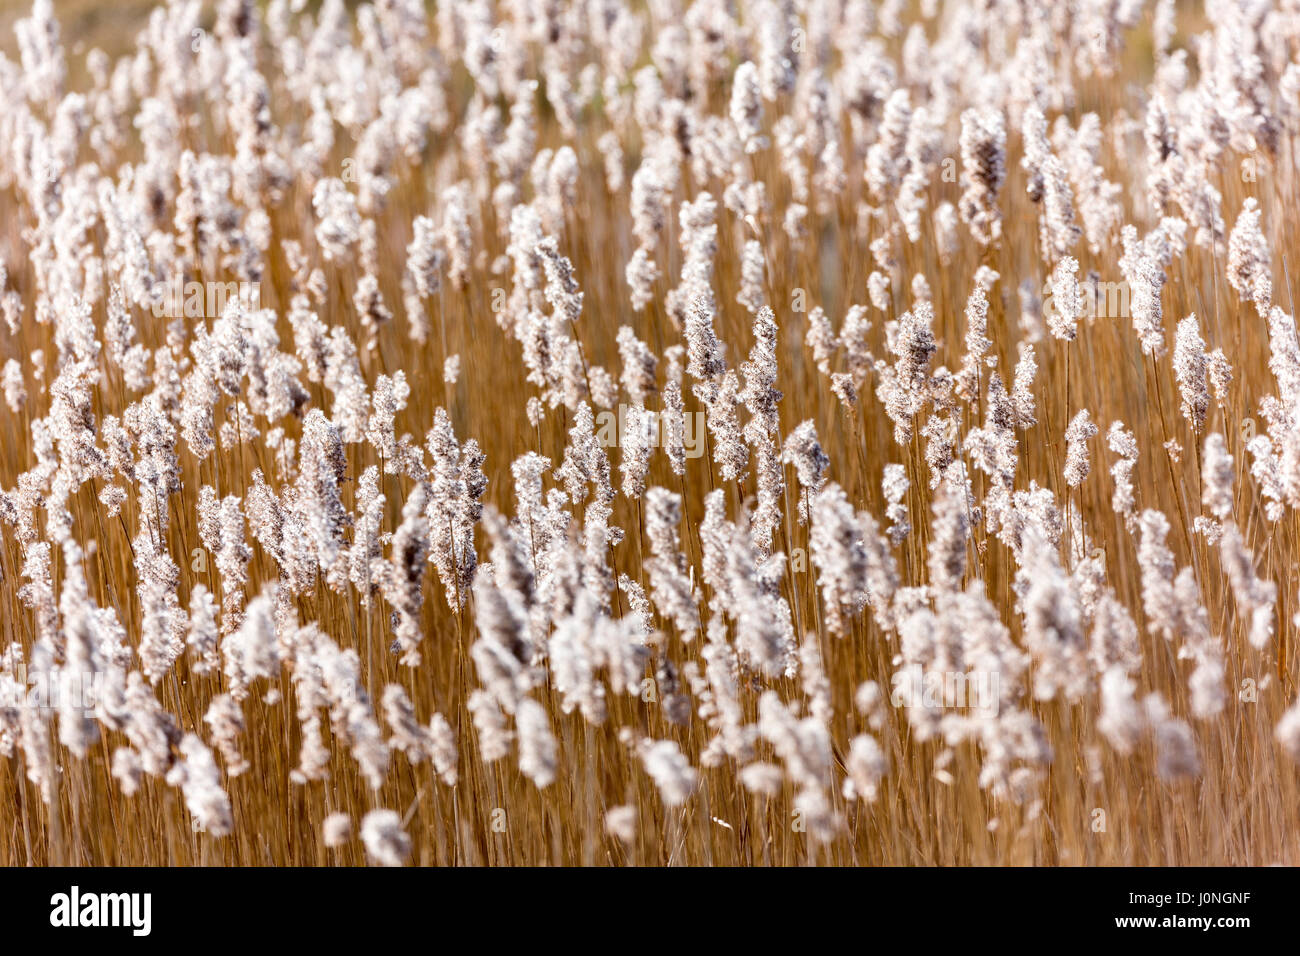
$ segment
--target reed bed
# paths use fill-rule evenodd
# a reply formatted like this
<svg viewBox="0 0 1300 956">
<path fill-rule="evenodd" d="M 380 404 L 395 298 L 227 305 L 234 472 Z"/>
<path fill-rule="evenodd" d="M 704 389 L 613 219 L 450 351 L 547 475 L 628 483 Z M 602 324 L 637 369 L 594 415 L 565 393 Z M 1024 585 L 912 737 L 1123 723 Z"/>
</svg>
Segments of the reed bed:
<svg viewBox="0 0 1300 956">
<path fill-rule="evenodd" d="M 0 71 L 0 865 L 1143 865 L 1300 863 L 1300 708 L 1295 687 L 1300 486 L 1300 346 L 1294 320 L 1300 17 L 1294 3 L 898 0 L 599 0 L 325 3 L 170 0 L 112 53 L 67 40 L 50 0 L 16 21 Z"/>
</svg>

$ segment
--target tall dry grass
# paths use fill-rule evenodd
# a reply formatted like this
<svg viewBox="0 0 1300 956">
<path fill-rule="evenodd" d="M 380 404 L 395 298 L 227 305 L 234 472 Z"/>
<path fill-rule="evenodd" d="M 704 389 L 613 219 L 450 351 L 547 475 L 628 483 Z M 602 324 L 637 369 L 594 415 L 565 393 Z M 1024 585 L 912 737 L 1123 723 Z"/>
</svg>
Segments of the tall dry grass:
<svg viewBox="0 0 1300 956">
<path fill-rule="evenodd" d="M 1221 2 L 1212 10 L 929 3 L 863 24 L 863 4 L 461 4 L 431 13 L 401 3 L 292 13 L 285 4 L 170 4 L 129 65 L 100 75 L 69 53 L 65 85 L 32 50 L 0 69 L 0 254 L 8 299 L 0 359 L 16 361 L 27 398 L 1 411 L 0 616 L 12 687 L 78 669 L 80 646 L 111 689 L 161 655 L 161 671 L 140 685 L 175 722 L 130 796 L 113 771 L 117 751 L 151 757 L 141 705 L 96 708 L 84 757 L 68 747 L 74 717 L 18 693 L 0 713 L 0 864 L 334 865 L 378 861 L 481 865 L 1263 864 L 1300 862 L 1294 732 L 1274 733 L 1294 699 L 1297 519 L 1285 492 L 1269 515 L 1256 435 L 1272 435 L 1284 489 L 1294 469 L 1293 292 L 1297 22 L 1293 13 Z M 765 381 L 744 289 L 760 292 L 776 323 L 776 432 L 746 433 L 743 475 L 727 479 L 719 445 L 758 415 L 739 400 L 718 399 L 706 447 L 677 474 L 663 448 L 651 453 L 644 485 L 681 496 L 680 551 L 699 627 L 681 629 L 653 585 L 649 494 L 620 493 L 627 443 L 582 450 L 591 498 L 556 505 L 572 517 L 543 562 L 526 524 L 489 534 L 494 513 L 520 518 L 511 464 L 530 451 L 550 460 L 549 492 L 580 413 L 634 404 L 626 387 L 609 401 L 597 370 L 624 375 L 617 334 L 626 325 L 659 359 L 647 408 L 661 410 L 671 346 L 699 350 L 668 297 L 679 283 L 708 318 L 739 384 Z M 1017 290 L 1027 281 L 1039 296 L 1066 254 L 1104 283 L 1123 283 L 1121 225 L 1141 235 L 1211 203 L 1224 229 L 1201 244 L 1192 220 L 1159 293 L 1164 351 L 1144 351 L 1129 308 L 1080 319 L 1073 341 L 1036 329 Z M 293 295 L 353 342 L 366 389 L 401 370 L 410 389 L 393 434 L 415 436 L 397 463 L 382 439 L 343 440 L 338 499 L 352 527 L 329 527 L 318 472 L 331 447 L 304 440 L 304 422 L 319 409 L 336 430 L 354 402 L 319 380 L 290 320 Z M 1095 113 L 1100 125 L 1095 177 L 1119 188 L 1092 211 L 1113 221 L 1056 252 L 1043 246 L 1045 207 L 1029 198 L 1023 117 L 1035 99 L 1063 158 L 1081 148 L 1051 131 Z M 302 394 L 248 438 L 225 409 L 265 387 L 243 368 L 230 391 L 208 400 L 216 448 L 202 456 L 183 432 L 185 409 L 201 407 L 211 351 L 258 360 L 246 340 L 273 332 Z M 441 408 L 461 444 L 473 437 L 484 457 L 475 582 L 448 588 L 417 553 L 417 587 L 402 587 L 402 547 L 446 548 L 435 522 L 475 511 L 467 476 L 423 446 Z M 933 216 L 978 172 L 962 154 L 963 109 L 998 113 L 1006 126 L 1000 236 L 984 245 L 962 221 L 946 251 Z M 1229 578 L 1203 503 L 1206 436 L 1218 434 L 1232 459 L 1231 512 L 1258 580 L 1276 584 L 1268 642 L 1251 645 L 1252 610 Z M 114 238 L 114 216 L 131 223 L 156 283 L 256 280 L 261 306 L 170 321 L 131 296 L 135 250 Z M 918 274 L 928 283 L 935 353 L 922 364 L 911 437 L 899 444 L 888 409 L 889 324 L 918 315 Z M 510 208 L 535 206 L 583 295 L 577 321 L 546 323 L 565 298 L 534 290 L 510 248 Z M 299 629 L 311 625 L 358 659 L 362 686 L 321 701 L 322 765 L 302 781 L 304 674 L 318 673 Z M 893 676 L 911 663 L 927 671 L 1004 674 L 997 714 L 892 705 Z M 633 179 L 652 156 L 677 165 L 650 253 L 660 269 L 644 309 L 634 310 L 625 269 L 639 243 Z M 1183 414 L 1174 328 L 1193 312 L 1207 351 L 1221 350 L 1233 373 L 1198 425 Z M 194 648 L 147 647 L 148 613 L 187 615 L 199 584 L 221 604 L 220 668 L 199 672 Z M 354 547 L 364 511 L 361 476 L 374 465 L 383 499 L 378 594 L 330 580 L 328 545 Z M 935 140 L 921 161 L 897 149 L 876 195 L 865 177 L 895 89 L 930 111 Z M 1275 319 L 1229 284 L 1230 235 L 1248 198 L 1259 202 Z M 850 511 L 846 530 L 797 472 L 798 448 L 773 476 L 758 460 L 809 420 Z M 740 63 L 776 71 L 786 39 L 799 46 L 789 85 L 760 100 L 764 146 L 744 153 L 731 91 Z M 238 699 L 240 773 L 205 717 L 215 697 L 243 689 L 230 663 L 238 644 L 278 646 L 278 661 Z M 715 579 L 707 567 L 706 496 L 717 489 L 740 537 L 766 494 L 777 515 L 768 543 L 724 542 L 738 569 Z M 429 334 L 416 341 L 403 285 L 419 215 L 436 224 L 437 292 L 423 300 Z M 337 177 L 375 231 L 328 259 L 314 192 Z M 711 275 L 683 276 L 682 203 L 708 191 L 718 203 Z M 995 371 L 1009 389 L 1026 340 L 1036 351 L 1032 424 L 993 427 L 989 391 Z M 248 552 L 227 550 L 236 601 L 201 526 L 200 489 L 234 497 Z M 146 428 L 114 459 L 102 424 L 153 395 L 174 435 L 174 460 Z M 259 470 L 280 501 L 311 519 L 276 551 L 259 538 L 250 506 Z M 973 430 L 1013 438 L 1011 489 L 1042 492 L 1008 507 L 972 453 Z M 533 423 L 526 403 L 540 396 L 515 325 L 581 357 L 549 368 L 556 397 Z M 382 703 L 391 684 L 404 689 L 422 729 L 441 714 L 457 757 L 451 772 L 432 732 L 408 750 Z M 1147 510 L 1166 516 L 1173 562 L 1197 588 L 1162 593 L 1136 517 Z M 967 396 L 937 370 L 962 368 L 978 269 L 989 267 L 986 356 L 976 354 Z M 493 541 L 514 541 L 540 594 L 524 625 L 493 605 L 514 581 Z M 113 292 L 120 289 L 149 374 L 135 386 L 108 342 Z M 378 119 L 382 93 L 420 88 L 421 73 L 442 99 L 416 100 L 410 150 Z M 1114 509 L 1112 422 L 1136 438 L 1133 523 Z M 507 709 L 508 752 L 495 760 L 467 705 L 478 689 Z M 508 636 L 511 666 L 534 674 L 500 690 L 471 648 Z M 1066 426 L 1085 408 L 1099 430 L 1082 448 L 1088 476 L 1068 485 Z M 416 595 L 417 667 L 395 650 L 395 605 Z M 1111 614 L 1132 619 L 1136 657 L 1124 664 L 1096 607 L 1108 588 Z M 876 541 L 898 570 L 887 589 L 844 555 Z M 186 219 L 182 154 L 228 158 L 201 170 L 198 219 Z M 920 175 L 918 239 L 905 236 L 896 191 L 908 170 Z M 839 187 L 817 178 L 821 158 L 782 134 L 829 140 L 845 171 Z M 811 309 L 821 308 L 841 341 L 821 372 L 809 338 Z M 940 465 L 921 430 L 937 410 L 965 468 Z M 639 667 L 629 692 L 599 663 L 592 686 L 563 692 L 601 654 Z M 764 662 L 745 642 L 785 616 L 794 642 Z M 392 318 L 370 326 L 353 296 L 370 273 Z M 1006 633 L 994 665 L 974 647 L 985 607 Z M 613 541 L 599 541 L 600 455 L 609 456 Z M 112 609 L 123 630 L 121 660 L 110 661 L 111 627 L 86 630 L 87 608 Z M 464 283 L 452 274 L 459 253 L 453 185 L 463 183 L 468 229 Z M 1173 110 L 1167 155 L 1145 136 L 1154 99 Z M 712 718 L 721 700 L 752 747 L 719 746 Z M 313 87 L 335 141 L 308 157 Z M 724 380 L 687 371 L 680 382 L 687 415 L 706 411 L 698 389 Z M 39 543 L 52 544 L 47 597 L 23 571 Z M 140 535 L 177 565 L 151 592 Z M 766 206 L 738 215 L 723 196 L 761 182 Z M 536 155 L 568 146 L 577 162 L 568 185 Z M 173 461 L 179 488 L 159 498 L 145 465 Z M 660 102 L 634 103 L 638 70 L 661 78 Z M 602 136 L 620 141 L 622 183 L 608 183 Z M 641 635 L 631 582 L 651 592 L 650 633 Z M 436 525 L 398 533 L 413 495 Z M 824 588 L 837 573 L 850 583 L 845 608 L 830 608 Z M 830 120 L 819 130 L 809 101 L 821 74 Z M 910 481 L 898 502 L 881 489 L 891 463 Z M 759 285 L 742 268 L 748 240 L 763 252 Z M 902 505 L 912 532 L 892 543 L 890 505 Z M 567 79 L 575 118 L 567 130 L 554 105 Z M 1185 190 L 1156 203 L 1148 186 L 1162 175 Z M 857 402 L 837 399 L 830 374 L 851 376 Z M 991 513 L 1022 525 L 1027 543 L 990 526 Z M 1152 23 L 1174 13 L 1177 29 L 1165 50 Z M 304 453 L 279 455 L 268 434 L 277 428 Z M 807 205 L 802 231 L 782 228 L 794 203 Z M 236 346 L 199 340 L 224 322 Z M 790 175 L 794 163 L 815 179 L 803 197 Z M 873 271 L 889 279 L 881 303 L 868 296 Z M 523 149 L 509 174 L 489 154 Z M 843 324 L 855 304 L 866 309 L 867 330 Z M 884 236 L 894 263 L 883 269 L 871 247 Z M 119 511 L 100 498 L 110 484 L 126 492 Z M 388 761 L 379 781 L 366 777 L 364 759 Z M 68 559 L 83 551 L 84 598 Z M 1079 218 L 1088 202 L 1066 162 Z M 379 182 L 389 191 L 367 210 L 363 193 Z M 946 544 L 955 582 L 934 562 Z M 885 704 L 862 709 L 873 680 Z M 1107 723 L 1102 687 L 1119 688 Z M 735 679 L 709 685 L 708 662 Z M 880 362 L 851 368 L 855 348 Z M 1063 686 L 1033 692 L 1057 669 Z"/>
</svg>

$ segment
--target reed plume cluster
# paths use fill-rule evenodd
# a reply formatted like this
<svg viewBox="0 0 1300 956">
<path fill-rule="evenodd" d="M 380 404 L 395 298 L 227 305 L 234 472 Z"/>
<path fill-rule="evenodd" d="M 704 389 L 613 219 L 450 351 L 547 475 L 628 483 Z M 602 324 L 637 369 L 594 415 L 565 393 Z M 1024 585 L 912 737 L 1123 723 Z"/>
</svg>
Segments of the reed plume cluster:
<svg viewBox="0 0 1300 956">
<path fill-rule="evenodd" d="M 968 0 L 563 0 L 164 2 L 117 55 L 68 40 L 50 0 L 36 0 L 0 59 L 0 628 L 0 864 L 1300 864 L 1300 714 L 1295 647 L 1300 617 L 1300 360 L 1292 282 L 1300 125 L 1300 8 L 1292 1 Z"/>
</svg>

